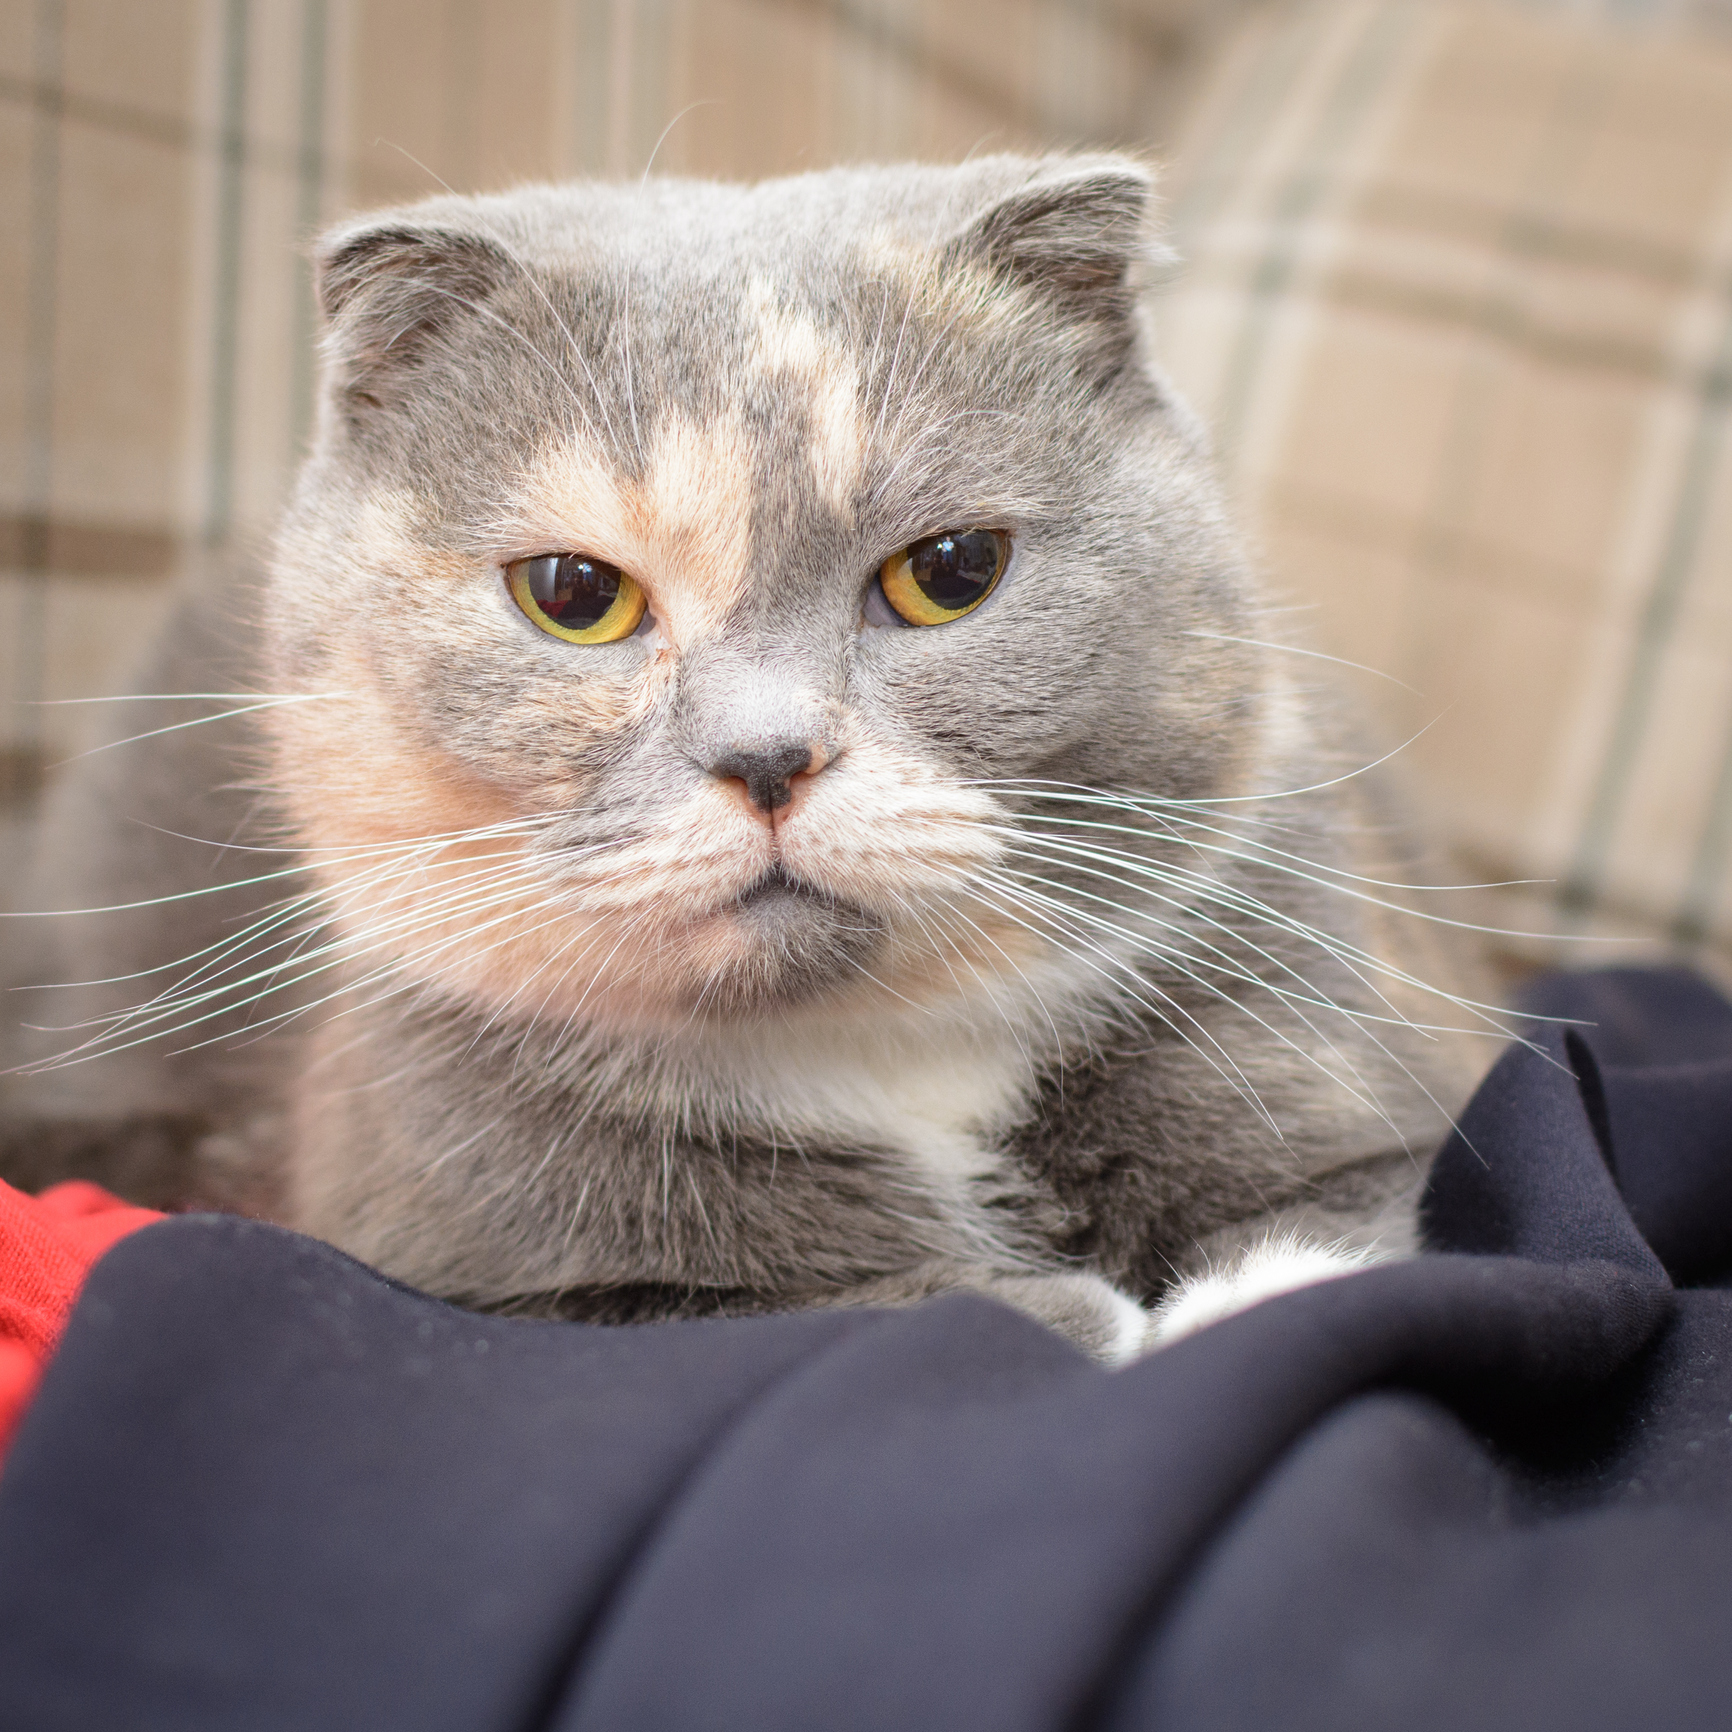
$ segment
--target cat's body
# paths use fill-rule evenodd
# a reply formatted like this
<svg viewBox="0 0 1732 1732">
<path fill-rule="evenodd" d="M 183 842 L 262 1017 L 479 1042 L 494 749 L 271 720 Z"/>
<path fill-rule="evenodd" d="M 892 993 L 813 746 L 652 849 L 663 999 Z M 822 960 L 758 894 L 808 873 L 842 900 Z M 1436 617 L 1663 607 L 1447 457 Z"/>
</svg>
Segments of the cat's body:
<svg viewBox="0 0 1732 1732">
<path fill-rule="evenodd" d="M 195 596 L 147 690 L 266 693 L 265 708 L 96 755 L 59 795 L 45 875 L 58 906 L 106 907 L 276 872 L 300 874 L 126 914 L 57 921 L 38 979 L 108 979 L 192 957 L 180 970 L 64 995 L 78 1019 L 155 1006 L 86 1032 L 126 1051 L 37 1076 L 9 1110 L 205 1121 L 200 1183 L 325 1237 L 395 1276 L 470 1304 L 611 1318 L 902 1298 L 983 1285 L 1117 1358 L 1150 1337 L 1140 1305 L 1275 1232 L 1303 1243 L 1191 1298 L 1192 1312 L 1349 1264 L 1355 1248 L 1409 1249 L 1423 1164 L 1481 1059 L 1475 1044 L 1425 1035 L 1453 967 L 1386 883 L 1401 846 L 1299 663 L 1275 650 L 1193 425 L 1149 364 L 1135 282 L 1146 243 L 1147 178 L 1123 159 L 988 159 L 959 168 L 846 171 L 744 189 L 657 182 L 444 200 L 348 226 L 321 246 L 321 294 L 331 321 L 321 427 L 260 595 Z M 644 612 L 626 636 L 559 635 L 521 585 L 616 570 Z M 935 577 L 902 622 L 913 548 Z"/>
</svg>

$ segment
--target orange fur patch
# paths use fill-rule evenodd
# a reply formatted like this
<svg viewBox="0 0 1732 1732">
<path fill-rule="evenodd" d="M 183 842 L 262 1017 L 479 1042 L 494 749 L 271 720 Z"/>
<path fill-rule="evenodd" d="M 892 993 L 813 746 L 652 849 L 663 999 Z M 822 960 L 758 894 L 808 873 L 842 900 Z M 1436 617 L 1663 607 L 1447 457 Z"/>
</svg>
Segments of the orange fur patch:
<svg viewBox="0 0 1732 1732">
<path fill-rule="evenodd" d="M 405 733 L 359 653 L 349 651 L 336 669 L 351 696 L 333 703 L 296 706 L 273 715 L 276 781 L 313 874 L 335 912 L 356 975 L 397 969 L 403 978 L 436 976 L 490 1012 L 563 1017 L 579 1010 L 629 1023 L 661 1013 L 683 1014 L 714 964 L 688 938 L 706 927 L 705 911 L 727 903 L 770 866 L 774 844 L 768 828 L 739 812 L 720 787 L 702 789 L 667 815 L 654 834 L 563 862 L 535 849 L 534 813 L 516 808 L 500 791 Z"/>
<path fill-rule="evenodd" d="M 753 363 L 760 373 L 804 393 L 810 424 L 809 457 L 826 501 L 838 511 L 849 511 L 864 463 L 866 435 L 860 412 L 860 374 L 855 356 L 829 338 L 808 315 L 778 303 L 773 286 L 760 281 L 753 285 L 752 297 L 758 320 L 758 340 Z"/>
<path fill-rule="evenodd" d="M 527 838 L 516 830 L 525 817 L 498 790 L 406 736 L 360 656 L 342 656 L 345 699 L 301 706 L 273 716 L 276 785 L 290 812 L 310 870 L 338 914 L 349 948 L 362 972 L 413 959 L 412 972 L 451 974 L 489 995 L 511 985 L 540 950 L 529 932 L 541 919 L 545 884 L 527 859 Z"/>
<path fill-rule="evenodd" d="M 735 420 L 704 427 L 670 415 L 659 423 L 642 484 L 628 481 L 592 450 L 571 442 L 550 450 L 523 475 L 502 531 L 514 545 L 501 551 L 506 559 L 553 551 L 584 551 L 617 565 L 641 583 L 668 645 L 680 652 L 721 623 L 748 586 L 754 471 L 744 431 Z"/>
</svg>

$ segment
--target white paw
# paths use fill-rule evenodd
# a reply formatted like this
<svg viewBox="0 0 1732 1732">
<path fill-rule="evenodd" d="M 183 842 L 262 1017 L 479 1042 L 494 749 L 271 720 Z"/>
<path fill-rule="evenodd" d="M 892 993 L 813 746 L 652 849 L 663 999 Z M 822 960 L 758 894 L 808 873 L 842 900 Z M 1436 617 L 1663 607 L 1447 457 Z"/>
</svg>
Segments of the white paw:
<svg viewBox="0 0 1732 1732">
<path fill-rule="evenodd" d="M 1124 1365 L 1156 1344 L 1155 1319 L 1141 1304 L 1108 1285 L 1107 1289 L 1112 1331 L 1098 1352 L 1099 1360 L 1110 1367 Z"/>
<path fill-rule="evenodd" d="M 1182 1280 L 1160 1302 L 1153 1313 L 1153 1342 L 1162 1346 L 1269 1298 L 1313 1284 L 1342 1276 L 1387 1259 L 1376 1250 L 1320 1244 L 1285 1234 L 1253 1245 L 1225 1268 Z"/>
</svg>

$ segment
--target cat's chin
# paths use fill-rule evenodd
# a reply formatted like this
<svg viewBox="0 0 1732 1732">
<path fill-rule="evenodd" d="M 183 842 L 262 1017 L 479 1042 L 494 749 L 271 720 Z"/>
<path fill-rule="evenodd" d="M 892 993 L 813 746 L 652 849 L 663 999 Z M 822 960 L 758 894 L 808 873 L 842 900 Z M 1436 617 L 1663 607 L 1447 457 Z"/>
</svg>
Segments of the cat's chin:
<svg viewBox="0 0 1732 1732">
<path fill-rule="evenodd" d="M 692 958 L 704 977 L 694 1009 L 715 1015 L 767 1014 L 837 995 L 856 986 L 885 937 L 883 923 L 868 911 L 838 899 L 776 866 L 716 912 L 697 938 Z"/>
</svg>

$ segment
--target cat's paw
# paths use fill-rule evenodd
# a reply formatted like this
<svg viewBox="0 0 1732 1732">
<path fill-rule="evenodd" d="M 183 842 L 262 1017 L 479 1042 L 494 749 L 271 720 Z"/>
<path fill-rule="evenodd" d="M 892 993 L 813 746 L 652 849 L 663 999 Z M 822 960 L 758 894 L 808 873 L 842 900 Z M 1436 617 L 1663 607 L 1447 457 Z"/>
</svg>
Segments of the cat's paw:
<svg viewBox="0 0 1732 1732">
<path fill-rule="evenodd" d="M 1269 1237 L 1248 1248 L 1225 1267 L 1179 1281 L 1159 1302 L 1152 1316 L 1152 1343 L 1162 1346 L 1271 1297 L 1351 1273 L 1388 1258 L 1374 1249 L 1317 1243 L 1289 1234 Z"/>
<path fill-rule="evenodd" d="M 986 1289 L 992 1296 L 1033 1317 L 1068 1338 L 1098 1362 L 1108 1366 L 1122 1365 L 1156 1344 L 1151 1313 L 1099 1276 L 1078 1273 L 1022 1277 L 994 1277 Z"/>
</svg>

